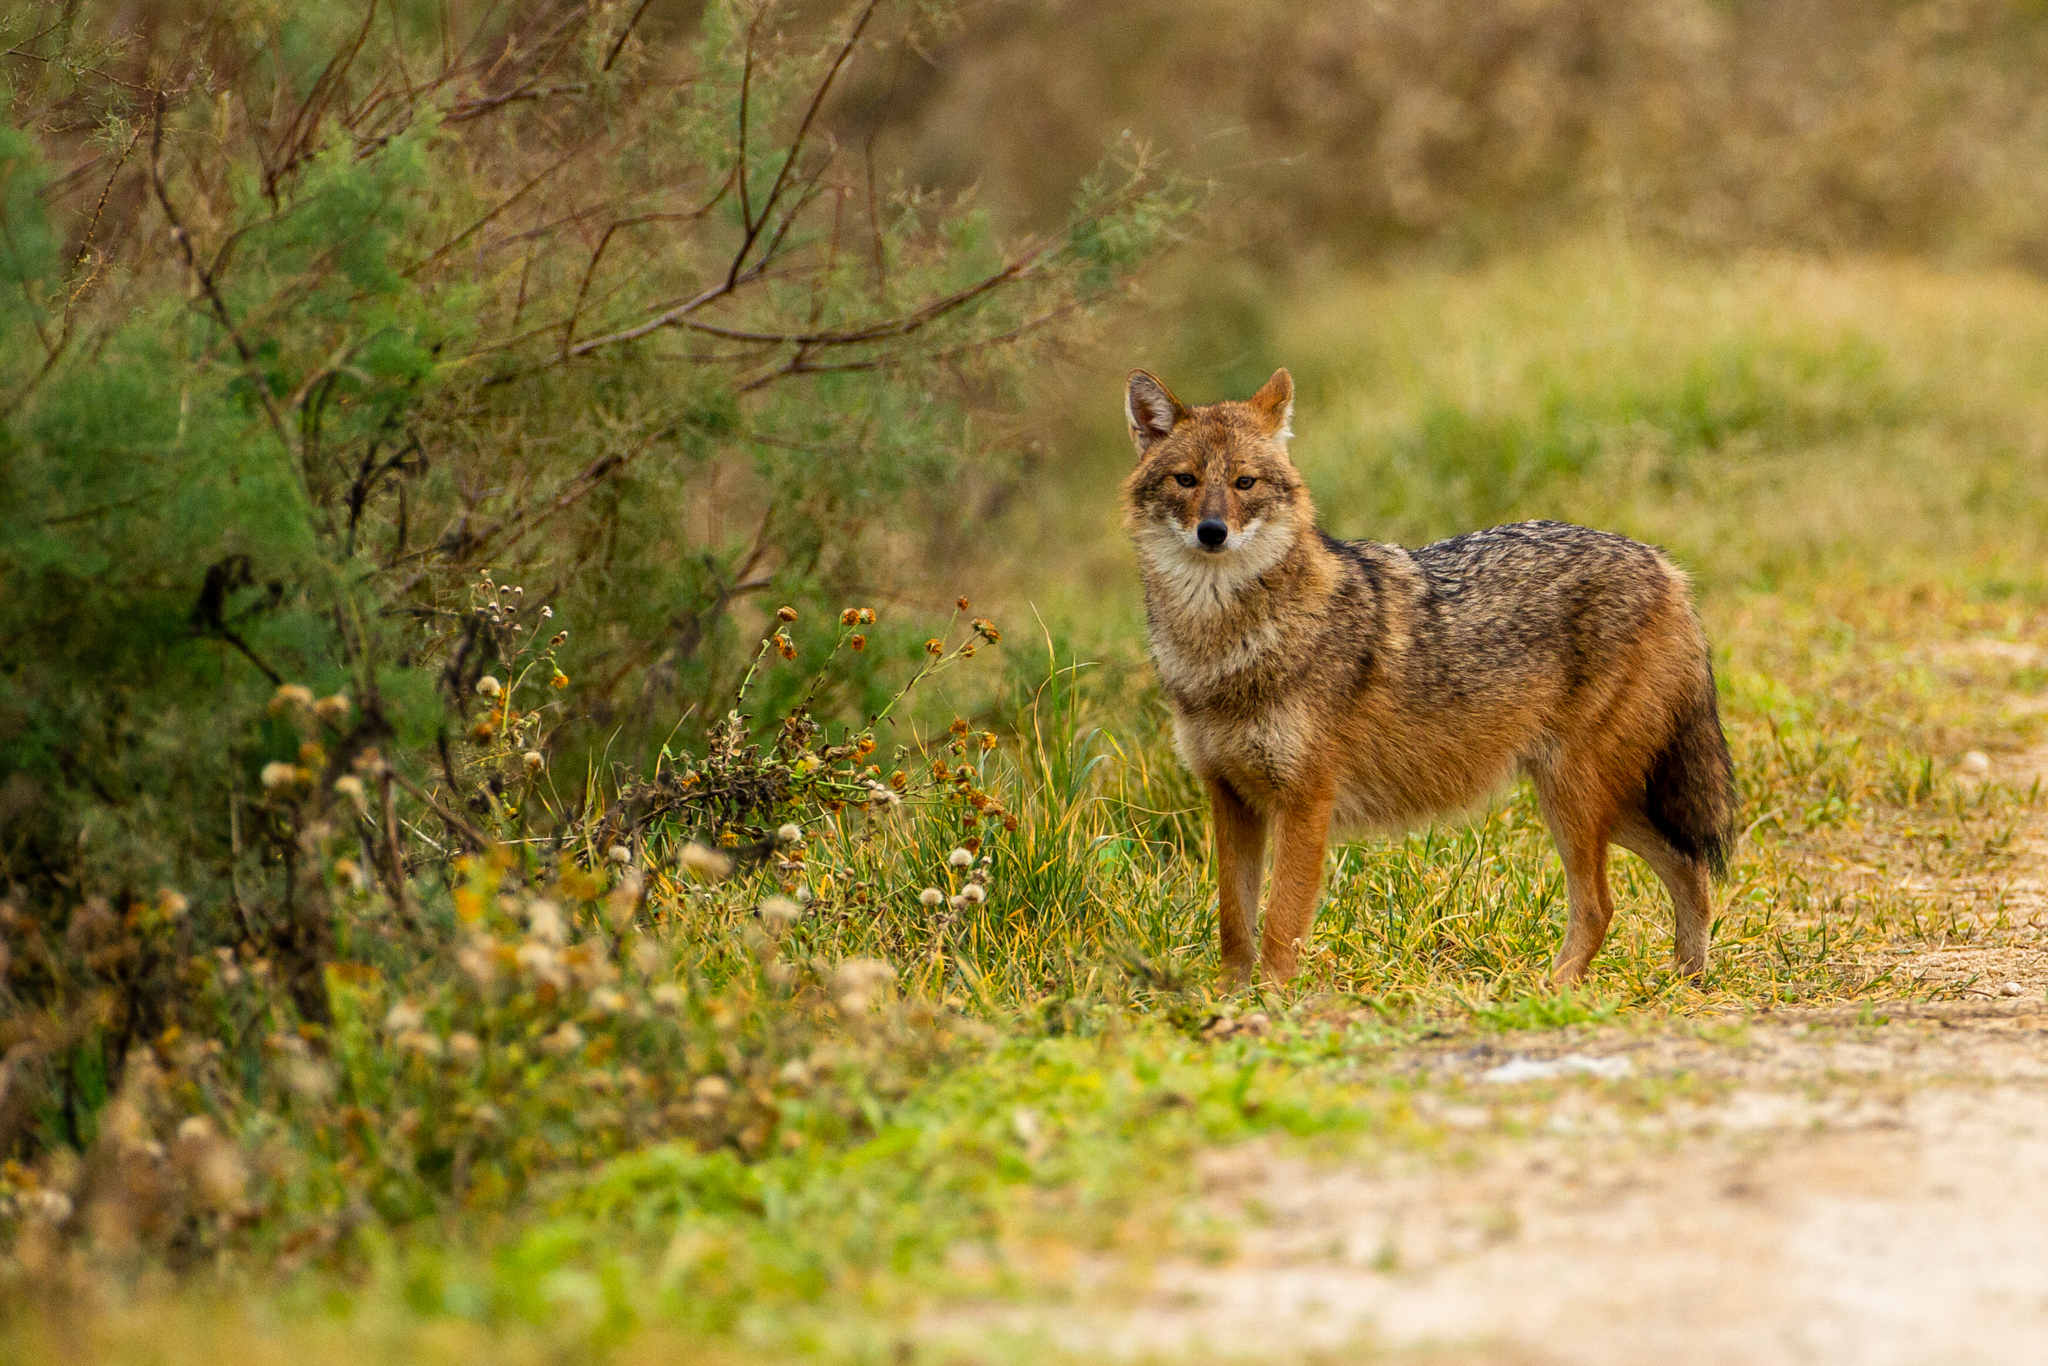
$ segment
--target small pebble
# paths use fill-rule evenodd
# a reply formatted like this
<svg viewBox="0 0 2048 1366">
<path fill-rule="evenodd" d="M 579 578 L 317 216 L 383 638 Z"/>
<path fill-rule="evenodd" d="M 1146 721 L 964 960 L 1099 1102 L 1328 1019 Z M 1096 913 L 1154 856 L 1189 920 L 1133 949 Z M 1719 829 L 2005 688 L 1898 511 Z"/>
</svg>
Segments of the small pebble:
<svg viewBox="0 0 2048 1366">
<path fill-rule="evenodd" d="M 2021 997 L 2028 994 L 2027 990 L 2021 983 L 2008 981 L 1999 988 L 2000 995 L 2007 997 Z"/>
<path fill-rule="evenodd" d="M 1988 776 L 1991 770 L 1991 762 L 1988 754 L 1978 750 L 1972 750 L 1965 753 L 1958 762 L 1958 772 L 1965 776 L 1976 777 Z"/>
</svg>

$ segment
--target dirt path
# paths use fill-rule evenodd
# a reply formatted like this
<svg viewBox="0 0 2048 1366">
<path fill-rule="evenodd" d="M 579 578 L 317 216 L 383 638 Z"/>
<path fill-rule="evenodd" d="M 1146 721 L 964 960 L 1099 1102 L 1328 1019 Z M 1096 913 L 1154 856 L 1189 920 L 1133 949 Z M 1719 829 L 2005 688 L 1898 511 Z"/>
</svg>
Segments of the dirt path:
<svg viewBox="0 0 2048 1366">
<path fill-rule="evenodd" d="M 1421 1102 L 1454 1130 L 1471 1131 L 1470 1150 L 1413 1157 L 1376 1168 L 1306 1161 L 1265 1143 L 1212 1154 L 1202 1171 L 1208 1209 L 1243 1230 L 1227 1263 L 1168 1261 L 1146 1271 L 1104 1264 L 1081 1276 L 1072 1304 L 1000 1316 L 1005 1326 L 1093 1359 L 1297 1360 L 1766 1366 L 1816 1362 L 1911 1366 L 2048 1359 L 2048 1007 L 1943 1007 L 1884 1024 L 1766 1018 L 1732 1041 L 1651 1039 L 1613 1031 L 1517 1040 L 1514 1056 L 1532 1062 L 1572 1056 L 1630 1070 L 1630 1078 L 1486 1082 L 1509 1054 L 1475 1049 L 1416 1060 L 1452 1088 L 1430 1085 Z M 1645 1103 L 1667 1077 L 1685 1096 Z"/>
<path fill-rule="evenodd" d="M 1720 1098 L 1631 1115 L 1632 1087 L 1588 1082 L 1501 1088 L 1540 1095 L 1529 1138 L 1500 1142 L 1467 1169 L 1434 1161 L 1374 1173 L 1233 1154 L 1210 1173 L 1212 1203 L 1255 1218 L 1229 1266 L 1168 1265 L 1155 1277 L 1155 1298 L 1112 1331 L 1111 1341 L 1257 1354 L 1371 1344 L 1394 1348 L 1459 1347 L 1480 1360 L 1592 1363 L 1951 1363 L 2048 1359 L 2048 1014 L 2036 1013 L 1843 1029 L 1764 1025 L 1742 1046 L 1579 1040 L 1580 1056 L 1631 1058 L 1640 1076 L 1685 1074 L 1730 1085 Z"/>
</svg>

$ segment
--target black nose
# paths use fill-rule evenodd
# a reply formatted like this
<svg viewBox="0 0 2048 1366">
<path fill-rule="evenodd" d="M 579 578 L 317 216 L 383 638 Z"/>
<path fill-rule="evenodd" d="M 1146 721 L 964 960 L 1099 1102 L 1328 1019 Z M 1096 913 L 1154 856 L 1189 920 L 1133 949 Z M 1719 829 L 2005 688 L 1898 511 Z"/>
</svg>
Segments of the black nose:
<svg viewBox="0 0 2048 1366">
<path fill-rule="evenodd" d="M 1221 548 L 1228 536 L 1228 528 L 1225 522 L 1219 519 L 1204 519 L 1197 527 L 1197 537 L 1202 545 L 1212 551 Z"/>
</svg>

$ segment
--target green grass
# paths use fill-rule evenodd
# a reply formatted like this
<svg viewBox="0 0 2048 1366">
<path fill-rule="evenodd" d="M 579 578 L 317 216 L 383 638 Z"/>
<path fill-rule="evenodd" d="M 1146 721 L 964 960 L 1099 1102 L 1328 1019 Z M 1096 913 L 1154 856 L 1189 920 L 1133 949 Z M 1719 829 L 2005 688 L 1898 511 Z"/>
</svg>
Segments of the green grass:
<svg viewBox="0 0 2048 1366">
<path fill-rule="evenodd" d="M 2039 665 L 1970 644 L 2046 645 L 2048 286 L 1889 262 L 1683 262 L 1585 246 L 1465 271 L 1323 281 L 1270 305 L 1301 386 L 1297 453 L 1334 531 L 1414 540 L 1509 516 L 1569 516 L 1660 541 L 1697 575 L 1743 789 L 1747 836 L 1724 889 L 1712 971 L 1697 985 L 1670 977 L 1668 904 L 1640 862 L 1617 855 L 1615 932 L 1581 990 L 1554 993 L 1542 976 L 1562 930 L 1562 875 L 1525 791 L 1429 829 L 1340 848 L 1300 980 L 1239 998 L 1217 989 L 1206 825 L 1197 790 L 1172 757 L 1141 656 L 1133 579 L 1114 532 L 1115 413 L 1075 425 L 1056 509 L 1038 516 L 1035 556 L 966 586 L 1006 627 L 1008 665 L 947 672 L 906 713 L 904 765 L 970 761 L 1014 831 L 939 799 L 885 814 L 809 809 L 803 863 L 703 884 L 660 862 L 641 928 L 621 932 L 601 876 L 521 890 L 516 862 L 418 890 L 449 931 L 449 954 L 402 980 L 351 977 L 333 1093 L 249 1084 L 224 1059 L 168 1053 L 156 1133 L 203 1108 L 246 1155 L 249 1206 L 208 1213 L 187 1182 L 184 1243 L 56 1234 L 18 1216 L 4 1275 L 8 1359 L 198 1360 L 223 1340 L 267 1356 L 561 1359 L 896 1359 L 917 1317 L 937 1306 L 1058 1294 L 1077 1256 L 1225 1255 L 1231 1232 L 1189 1214 L 1193 1164 L 1204 1150 L 1264 1135 L 1359 1162 L 1401 1152 L 1440 1161 L 1515 1130 L 1510 1102 L 1477 1134 L 1431 1119 L 1466 1083 L 1404 1066 L 1433 1042 L 1596 1025 L 1681 1032 L 1771 1006 L 1892 1002 L 1954 991 L 1899 969 L 1904 952 L 2004 930 L 1996 895 L 2040 797 L 2009 783 L 1967 788 L 1951 775 L 1966 748 L 2002 756 L 2039 740 L 2041 721 L 2009 701 L 2042 685 Z M 559 991 L 513 966 L 535 890 L 566 907 L 578 960 Z M 917 892 L 964 885 L 945 859 L 971 827 L 991 859 L 986 900 L 935 913 Z M 112 1159 L 103 1151 L 6 1182 L 65 1187 L 88 1209 Z M 468 985 L 454 955 L 472 933 L 508 964 L 491 986 Z M 896 978 L 849 1001 L 841 964 L 886 959 Z M 812 900 L 779 934 L 758 917 L 764 898 L 801 887 Z M 994 751 L 946 752 L 955 714 L 1001 733 Z M 436 1044 L 401 1044 L 386 1014 L 405 997 Z M 445 1042 L 459 1029 L 484 1041 L 476 1071 L 458 1069 Z M 1639 1103 L 1654 1108 L 1674 1083 L 1645 1081 Z M 553 1053 L 565 1022 L 583 1042 Z"/>
</svg>

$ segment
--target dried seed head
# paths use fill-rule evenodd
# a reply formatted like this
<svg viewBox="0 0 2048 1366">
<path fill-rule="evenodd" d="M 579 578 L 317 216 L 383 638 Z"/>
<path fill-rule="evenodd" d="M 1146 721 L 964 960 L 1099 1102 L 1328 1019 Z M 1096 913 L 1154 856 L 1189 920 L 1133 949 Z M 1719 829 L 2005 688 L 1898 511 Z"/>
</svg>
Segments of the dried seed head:
<svg viewBox="0 0 2048 1366">
<path fill-rule="evenodd" d="M 732 1089 L 729 1083 L 722 1076 L 708 1075 L 698 1079 L 692 1086 L 692 1094 L 696 1099 L 709 1103 L 722 1102 L 730 1096 Z"/>
<path fill-rule="evenodd" d="M 298 684 L 283 684 L 278 687 L 269 704 L 269 713 L 274 716 L 292 712 L 302 712 L 312 709 L 316 703 L 310 689 Z"/>
<path fill-rule="evenodd" d="M 788 929 L 802 914 L 802 908 L 797 902 L 784 897 L 769 897 L 760 904 L 759 913 L 768 929 L 778 934 Z"/>
<path fill-rule="evenodd" d="M 494 675 L 484 675 L 477 680 L 476 691 L 481 695 L 487 697 L 498 697 L 503 691 L 501 683 Z"/>
<path fill-rule="evenodd" d="M 649 1000 L 656 1008 L 666 1012 L 673 1012 L 681 1008 L 684 998 L 681 988 L 673 983 L 662 983 L 652 988 L 649 994 Z"/>
<path fill-rule="evenodd" d="M 559 908 L 554 902 L 544 899 L 537 899 L 530 903 L 526 910 L 529 932 L 534 939 L 558 949 L 566 940 L 566 926 Z"/>
<path fill-rule="evenodd" d="M 776 615 L 778 620 L 784 623 L 795 623 L 798 619 L 798 614 L 793 607 L 785 605 L 777 609 Z"/>
<path fill-rule="evenodd" d="M 631 863 L 631 852 L 626 846 L 614 844 L 607 851 L 607 857 L 611 862 L 622 865 Z"/>
<path fill-rule="evenodd" d="M 985 900 L 986 893 L 984 887 L 979 883 L 970 883 L 960 892 L 960 897 L 966 904 L 979 905 Z"/>
<path fill-rule="evenodd" d="M 973 862 L 973 855 L 971 851 L 963 847 L 957 847 L 949 853 L 947 861 L 950 866 L 963 869 L 969 867 Z"/>
<path fill-rule="evenodd" d="M 945 894 L 936 887 L 928 886 L 919 893 L 919 900 L 925 907 L 938 907 L 945 899 Z"/>
<path fill-rule="evenodd" d="M 480 1042 L 474 1034 L 464 1031 L 457 1031 L 449 1036 L 447 1045 L 450 1058 L 457 1063 L 466 1065 L 475 1062 L 481 1054 Z"/>
<path fill-rule="evenodd" d="M 388 1033 L 397 1034 L 419 1029 L 424 1023 L 424 1012 L 409 1000 L 401 1000 L 390 1008 L 383 1021 L 383 1026 Z"/>
<path fill-rule="evenodd" d="M 840 963 L 834 971 L 833 983 L 835 992 L 869 991 L 894 981 L 897 976 L 895 969 L 888 963 L 873 958 L 853 958 Z"/>
<path fill-rule="evenodd" d="M 716 850 L 693 841 L 686 845 L 679 859 L 684 869 L 701 880 L 716 881 L 728 876 L 732 869 L 732 861 L 730 857 Z"/>
<path fill-rule="evenodd" d="M 556 1057 L 564 1057 L 581 1048 L 585 1041 L 585 1033 L 573 1022 L 565 1022 L 541 1039 L 539 1045 L 543 1052 Z"/>
<path fill-rule="evenodd" d="M 345 774 L 336 780 L 333 786 L 335 792 L 349 800 L 359 813 L 367 813 L 367 793 L 361 778 L 353 774 Z"/>
<path fill-rule="evenodd" d="M 296 783 L 299 771 L 296 766 L 283 762 L 273 762 L 266 765 L 261 771 L 260 780 L 264 789 L 274 791 L 288 787 Z"/>
<path fill-rule="evenodd" d="M 804 834 L 802 827 L 794 823 L 786 823 L 777 830 L 777 837 L 780 842 L 786 845 L 795 844 L 802 841 Z"/>
<path fill-rule="evenodd" d="M 530 774 L 538 774 L 545 766 L 545 756 L 537 750 L 529 750 L 522 756 L 525 769 Z"/>
<path fill-rule="evenodd" d="M 968 611 L 970 606 L 968 598 L 963 595 L 957 598 L 956 603 L 956 608 L 961 611 Z"/>
<path fill-rule="evenodd" d="M 323 721 L 338 725 L 346 721 L 352 709 L 351 699 L 344 693 L 336 693 L 320 700 L 314 704 L 314 714 Z"/>
</svg>

